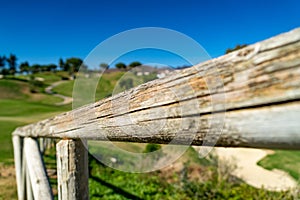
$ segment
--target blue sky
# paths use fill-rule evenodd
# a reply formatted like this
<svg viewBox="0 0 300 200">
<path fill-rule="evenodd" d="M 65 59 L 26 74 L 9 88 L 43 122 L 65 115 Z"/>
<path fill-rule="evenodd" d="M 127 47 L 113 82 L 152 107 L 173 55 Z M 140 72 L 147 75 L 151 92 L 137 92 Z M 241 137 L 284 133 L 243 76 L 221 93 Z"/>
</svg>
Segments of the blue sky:
<svg viewBox="0 0 300 200">
<path fill-rule="evenodd" d="M 202 45 L 211 57 L 221 56 L 227 48 L 233 47 L 237 44 L 250 44 L 292 29 L 300 26 L 300 1 L 294 0 L 262 0 L 216 1 L 186 0 L 182 1 L 158 0 L 145 1 L 141 0 L 115 0 L 81 1 L 77 0 L 45 1 L 38 0 L 32 1 L 22 1 L 9 0 L 1 1 L 0 12 L 1 23 L 0 28 L 0 55 L 17 54 L 18 62 L 27 61 L 31 64 L 38 63 L 44 64 L 49 63 L 57 63 L 60 57 L 65 58 L 73 56 L 84 59 L 100 42 L 120 32 L 139 27 L 160 27 L 172 29 L 188 35 Z M 137 59 L 143 62 L 148 62 L 149 51 L 144 53 L 139 53 Z M 170 58 L 169 64 L 176 66 L 183 64 L 177 59 Z M 168 63 L 166 55 L 162 55 L 163 61 Z M 159 56 L 155 55 L 156 62 L 161 62 Z M 130 58 L 124 61 L 129 62 Z"/>
</svg>

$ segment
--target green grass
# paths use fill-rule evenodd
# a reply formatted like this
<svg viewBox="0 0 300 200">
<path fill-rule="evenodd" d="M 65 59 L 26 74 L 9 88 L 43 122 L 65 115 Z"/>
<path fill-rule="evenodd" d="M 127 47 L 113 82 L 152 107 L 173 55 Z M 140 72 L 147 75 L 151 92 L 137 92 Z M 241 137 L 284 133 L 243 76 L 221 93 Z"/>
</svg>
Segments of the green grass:
<svg viewBox="0 0 300 200">
<path fill-rule="evenodd" d="M 45 119 L 57 114 L 71 109 L 71 105 L 61 106 L 56 106 L 53 104 L 62 101 L 60 98 L 40 93 L 38 94 L 34 94 L 30 93 L 30 87 L 29 83 L 17 80 L 12 80 L 2 79 L 0 82 L 0 153 L 0 162 L 8 163 L 12 163 L 13 157 L 12 145 L 11 140 L 11 134 L 16 127 L 21 126 Z"/>
<path fill-rule="evenodd" d="M 12 80 L 0 79 L 0 99 L 20 99 L 25 98 L 27 97 L 25 93 L 27 91 L 25 91 L 29 84 L 19 81 Z"/>
<path fill-rule="evenodd" d="M 71 109 L 71 105 L 61 106 L 55 106 L 54 104 L 63 100 L 60 98 L 54 96 L 41 93 L 36 94 L 30 93 L 30 84 L 25 81 L 21 81 L 13 77 L 9 77 L 12 79 L 0 79 L 0 131 L 0 162 L 11 163 L 13 159 L 13 155 L 11 139 L 11 134 L 16 127 L 21 126 L 38 121 L 45 119 L 57 114 Z M 58 77 L 54 75 L 47 80 L 58 80 L 53 77 Z"/>
<path fill-rule="evenodd" d="M 226 179 L 218 173 L 218 171 L 214 163 L 207 162 L 206 166 L 191 164 L 188 162 L 184 164 L 184 168 L 180 171 L 169 172 L 163 171 L 159 171 L 148 173 L 128 173 L 120 171 L 104 166 L 92 158 L 90 158 L 90 169 L 91 169 L 89 182 L 90 196 L 90 200 L 105 199 L 176 199 L 183 199 L 187 200 L 192 199 L 229 199 L 233 200 L 242 199 L 247 199 L 251 200 L 256 199 L 268 199 L 272 200 L 283 199 L 289 199 L 291 200 L 297 197 L 288 192 L 272 192 L 261 189 L 257 189 L 248 185 L 237 179 L 232 178 Z M 194 168 L 201 171 L 203 177 L 208 176 L 204 181 L 194 180 L 191 175 Z M 202 161 L 196 162 L 201 163 Z"/>
<path fill-rule="evenodd" d="M 52 105 L 55 103 L 61 102 L 62 100 L 61 98 L 46 94 L 42 93 L 34 94 L 30 92 L 30 85 L 28 82 L 24 82 L 16 80 L 0 79 L 0 100 L 6 99 L 7 100 L 22 100 L 39 103 Z"/>
<path fill-rule="evenodd" d="M 95 95 L 97 100 L 110 96 L 111 96 L 115 87 L 115 86 L 120 79 L 124 74 L 124 72 L 117 72 L 115 73 L 103 74 L 100 80 L 96 90 L 96 94 Z"/>
<path fill-rule="evenodd" d="M 40 73 L 34 74 L 35 77 L 39 77 L 44 79 L 45 80 L 44 83 L 48 85 L 52 84 L 53 83 L 61 80 L 61 75 L 60 77 L 57 73 L 49 72 L 42 72 L 44 73 Z"/>
<path fill-rule="evenodd" d="M 25 124 L 25 123 L 17 121 L 4 121 L 0 120 L 0 127 L 1 131 L 0 136 L 0 162 L 2 162 L 9 163 L 9 164 L 13 163 L 13 158 L 12 143 L 12 139 L 11 134 L 15 128 L 16 128 Z"/>
<path fill-rule="evenodd" d="M 56 93 L 61 94 L 66 96 L 70 96 L 71 97 L 72 95 L 74 82 L 73 80 L 71 81 L 67 81 L 63 83 L 62 83 L 56 87 L 54 87 L 52 91 Z"/>
<path fill-rule="evenodd" d="M 62 77 L 68 77 L 68 73 L 66 72 L 59 71 L 57 72 L 43 72 L 37 73 L 30 75 L 25 75 L 11 76 L 7 76 L 7 78 L 12 79 L 16 79 L 26 81 L 30 80 L 30 76 L 39 77 L 44 79 L 45 81 L 43 82 L 47 85 L 49 85 L 55 82 L 62 80 Z"/>
<path fill-rule="evenodd" d="M 58 112 L 66 109 L 63 109 L 69 106 L 67 106 L 61 107 L 48 104 L 44 104 L 40 103 L 27 101 L 13 100 L 1 100 L 0 98 L 0 116 L 2 117 L 6 116 L 15 117 L 21 117 L 38 115 L 42 113 L 45 113 Z"/>
<path fill-rule="evenodd" d="M 12 175 L 2 175 L 7 173 L 9 169 L 13 175 L 13 160 L 12 133 L 15 128 L 45 119 L 71 109 L 71 105 L 63 106 L 55 106 L 54 104 L 62 101 L 60 98 L 42 93 L 31 93 L 30 90 L 31 85 L 30 84 L 26 77 L 8 77 L 5 79 L 0 79 L 0 169 L 0 185 L 2 189 L 0 193 L 0 199 L 16 199 L 16 194 L 15 177 Z M 50 83 L 57 80 L 55 76 L 49 78 L 46 82 Z M 43 92 L 43 87 L 39 89 Z"/>
<path fill-rule="evenodd" d="M 11 140 L 11 134 L 16 127 L 21 126 L 45 119 L 55 115 L 62 112 L 70 109 L 70 106 L 58 106 L 36 103 L 38 102 L 30 102 L 22 100 L 14 100 L 0 99 L 0 130 L 1 128 L 0 137 L 0 162 L 8 163 L 12 163 L 13 156 Z"/>
<path fill-rule="evenodd" d="M 96 80 L 99 78 L 90 78 L 94 80 L 91 82 L 98 81 L 98 83 L 95 96 L 96 100 L 102 99 L 112 95 L 113 94 L 117 94 L 129 88 L 121 87 L 120 85 L 120 81 L 128 79 L 132 79 L 132 86 L 137 86 L 145 82 L 152 80 L 156 78 L 156 75 L 152 74 L 151 74 L 147 76 L 137 76 L 130 72 L 126 73 L 121 71 L 119 72 L 103 74 L 99 80 L 100 81 Z M 68 81 L 66 82 L 61 84 L 54 88 L 53 91 L 57 93 L 62 94 L 66 96 L 72 96 L 74 81 Z M 87 79 L 87 82 L 83 82 L 83 83 L 88 84 L 90 84 L 89 79 Z M 81 78 L 82 81 L 85 78 Z M 87 85 L 84 87 L 88 87 Z"/>
<path fill-rule="evenodd" d="M 257 163 L 261 166 L 265 168 L 270 170 L 275 169 L 279 169 L 287 172 L 300 183 L 300 151 L 284 150 L 276 150 L 274 154 L 271 154 L 267 156 Z"/>
<path fill-rule="evenodd" d="M 51 95 L 45 94 L 41 95 L 39 98 L 31 99 L 31 102 L 34 102 L 39 103 L 45 105 L 49 105 L 53 106 L 56 103 L 62 102 L 63 100 L 62 98 Z"/>
<path fill-rule="evenodd" d="M 100 80 L 99 79 L 99 84 L 96 91 L 96 99 L 101 99 L 106 97 L 112 94 L 114 87 L 117 82 L 121 77 L 124 73 L 125 72 L 115 72 L 117 73 L 107 74 L 103 74 Z M 53 89 L 54 92 L 65 95 L 66 96 L 72 96 L 74 83 L 75 81 L 73 80 L 71 81 L 65 81 L 67 82 L 61 84 L 54 88 Z M 91 82 L 88 78 L 86 82 L 83 82 L 86 84 L 90 84 Z M 95 79 L 94 77 L 90 79 L 93 79 L 92 82 L 97 81 L 98 81 L 96 77 Z M 80 78 L 80 80 L 83 80 L 85 78 Z M 87 87 L 89 86 L 85 86 L 83 87 Z"/>
</svg>

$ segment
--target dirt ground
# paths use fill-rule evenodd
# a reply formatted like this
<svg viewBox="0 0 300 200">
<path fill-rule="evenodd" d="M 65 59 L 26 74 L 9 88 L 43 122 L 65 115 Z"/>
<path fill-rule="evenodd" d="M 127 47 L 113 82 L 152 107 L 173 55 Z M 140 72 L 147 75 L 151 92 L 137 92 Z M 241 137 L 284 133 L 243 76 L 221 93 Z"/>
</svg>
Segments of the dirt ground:
<svg viewBox="0 0 300 200">
<path fill-rule="evenodd" d="M 13 165 L 5 165 L 0 163 L 0 186 L 1 190 L 0 195 L 0 200 L 10 200 L 17 199 L 17 192 L 15 178 L 15 169 Z"/>
</svg>

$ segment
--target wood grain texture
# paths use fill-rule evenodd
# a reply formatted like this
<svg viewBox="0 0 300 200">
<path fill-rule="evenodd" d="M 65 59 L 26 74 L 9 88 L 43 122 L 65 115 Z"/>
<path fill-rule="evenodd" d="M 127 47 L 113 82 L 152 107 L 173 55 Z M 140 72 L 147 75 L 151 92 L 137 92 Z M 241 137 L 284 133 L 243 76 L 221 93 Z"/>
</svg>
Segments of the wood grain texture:
<svg viewBox="0 0 300 200">
<path fill-rule="evenodd" d="M 26 165 L 26 173 L 25 171 L 26 175 L 25 173 L 26 179 L 26 196 L 27 196 L 26 200 L 34 200 L 33 192 L 32 189 L 31 182 L 30 178 L 29 171 L 27 164 L 23 163 Z"/>
<path fill-rule="evenodd" d="M 28 178 L 30 179 L 31 187 L 27 187 L 27 192 L 32 188 L 33 195 L 34 199 L 38 199 L 49 200 L 53 199 L 52 191 L 48 179 L 41 155 L 41 154 L 39 150 L 38 144 L 36 140 L 32 138 L 24 138 L 24 153 L 26 158 L 26 162 L 27 170 L 29 176 Z"/>
<path fill-rule="evenodd" d="M 23 145 L 22 140 L 19 136 L 15 135 L 14 135 L 12 139 L 13 146 L 14 152 L 14 158 L 16 174 L 17 189 L 18 197 L 19 200 L 25 199 L 24 189 L 25 185 L 23 180 L 22 179 L 22 155 Z"/>
<path fill-rule="evenodd" d="M 212 145 L 216 142 L 216 146 L 239 146 L 269 148 L 287 148 L 300 149 L 300 133 L 299 129 L 300 103 L 300 28 L 252 45 L 242 49 L 184 70 L 179 70 L 164 78 L 150 82 L 114 96 L 40 122 L 16 129 L 15 135 L 35 137 L 82 138 L 101 140 L 138 142 L 172 143 L 185 144 L 190 142 L 189 138 L 193 138 L 193 145 Z"/>
<path fill-rule="evenodd" d="M 88 180 L 88 158 L 87 151 L 83 145 L 81 140 L 62 140 L 57 143 L 57 164 L 58 186 L 58 199 L 63 200 L 84 200 L 89 199 Z"/>
</svg>

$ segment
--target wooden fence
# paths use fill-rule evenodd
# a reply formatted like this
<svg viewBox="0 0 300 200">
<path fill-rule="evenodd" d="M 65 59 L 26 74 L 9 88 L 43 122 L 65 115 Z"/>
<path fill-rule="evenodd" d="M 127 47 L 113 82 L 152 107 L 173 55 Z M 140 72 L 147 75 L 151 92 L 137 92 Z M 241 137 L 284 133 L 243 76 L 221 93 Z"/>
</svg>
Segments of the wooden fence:
<svg viewBox="0 0 300 200">
<path fill-rule="evenodd" d="M 18 199 L 52 199 L 53 195 L 49 183 L 38 143 L 36 138 L 60 138 L 57 147 L 57 161 L 58 193 L 59 199 L 88 199 L 88 167 L 87 152 L 81 139 L 96 140 L 103 140 L 168 144 L 177 134 L 180 138 L 174 142 L 181 144 L 191 131 L 195 134 L 191 145 L 211 145 L 227 147 L 238 147 L 300 149 L 300 28 L 299 28 L 223 56 L 186 69 L 176 71 L 169 76 L 142 85 L 130 90 L 92 104 L 87 105 L 69 112 L 61 114 L 55 117 L 22 127 L 16 129 L 13 133 L 13 141 L 18 195 Z M 164 122 L 157 134 L 149 135 L 144 127 L 160 121 Z M 211 119 L 224 119 L 216 122 L 222 129 L 211 129 Z M 124 117 L 131 117 L 135 120 L 124 120 Z M 124 99 L 128 99 L 128 105 L 124 104 Z M 216 80 L 216 76 L 220 77 L 221 82 Z M 210 87 L 213 81 L 214 87 Z M 196 105 L 197 109 L 192 108 Z"/>
</svg>

